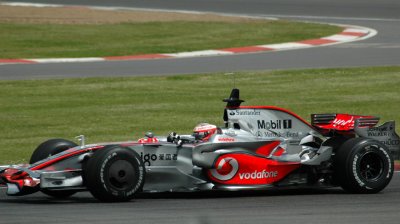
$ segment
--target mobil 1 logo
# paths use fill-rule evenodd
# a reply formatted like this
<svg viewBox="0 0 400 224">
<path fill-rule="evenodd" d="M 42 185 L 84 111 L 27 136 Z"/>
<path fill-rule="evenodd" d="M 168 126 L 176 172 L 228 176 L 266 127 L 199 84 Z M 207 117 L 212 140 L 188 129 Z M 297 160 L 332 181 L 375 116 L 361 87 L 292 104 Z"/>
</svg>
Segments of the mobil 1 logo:
<svg viewBox="0 0 400 224">
<path fill-rule="evenodd" d="M 282 120 L 257 120 L 258 129 L 274 130 L 275 129 L 292 129 L 292 120 L 290 119 L 286 119 Z"/>
</svg>

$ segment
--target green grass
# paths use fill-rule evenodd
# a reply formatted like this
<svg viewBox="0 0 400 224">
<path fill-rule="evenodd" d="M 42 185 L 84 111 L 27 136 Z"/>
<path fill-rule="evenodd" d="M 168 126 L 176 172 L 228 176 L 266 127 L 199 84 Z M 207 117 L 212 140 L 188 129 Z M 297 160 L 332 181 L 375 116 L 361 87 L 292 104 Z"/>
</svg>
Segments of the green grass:
<svg viewBox="0 0 400 224">
<path fill-rule="evenodd" d="M 196 124 L 204 121 L 222 125 L 222 115 L 224 104 L 221 100 L 229 95 L 233 83 L 231 75 L 219 74 L 160 77 L 114 78 L 94 78 L 55 80 L 0 81 L 0 164 L 26 162 L 36 146 L 47 139 L 58 137 L 71 139 L 80 134 L 86 135 L 89 143 L 107 141 L 134 140 L 142 136 L 146 131 L 151 130 L 157 135 L 167 135 L 171 130 L 180 133 L 190 133 Z M 381 67 L 373 68 L 333 69 L 236 73 L 236 85 L 241 91 L 241 97 L 246 101 L 244 105 L 275 105 L 292 110 L 308 120 L 311 113 L 340 112 L 380 116 L 384 120 L 400 120 L 400 67 Z"/>
<path fill-rule="evenodd" d="M 0 58 L 38 58 L 61 57 L 93 57 L 159 53 L 168 53 L 212 49 L 285 42 L 321 37 L 340 32 L 342 28 L 334 26 L 317 24 L 281 21 L 263 21 L 261 22 L 245 22 L 239 23 L 217 22 L 163 22 L 129 23 L 105 25 L 68 25 L 46 24 L 24 24 L 0 23 Z"/>
</svg>

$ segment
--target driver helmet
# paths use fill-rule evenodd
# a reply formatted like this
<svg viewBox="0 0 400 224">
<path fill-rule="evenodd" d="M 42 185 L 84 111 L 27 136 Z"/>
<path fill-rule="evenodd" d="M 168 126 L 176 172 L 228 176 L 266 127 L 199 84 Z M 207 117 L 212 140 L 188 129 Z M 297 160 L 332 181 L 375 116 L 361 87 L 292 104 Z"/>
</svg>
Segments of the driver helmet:
<svg viewBox="0 0 400 224">
<path fill-rule="evenodd" d="M 217 129 L 217 126 L 212 124 L 206 123 L 201 123 L 197 125 L 196 125 L 193 131 L 195 136 L 196 140 L 208 141 L 213 134 L 216 133 Z"/>
</svg>

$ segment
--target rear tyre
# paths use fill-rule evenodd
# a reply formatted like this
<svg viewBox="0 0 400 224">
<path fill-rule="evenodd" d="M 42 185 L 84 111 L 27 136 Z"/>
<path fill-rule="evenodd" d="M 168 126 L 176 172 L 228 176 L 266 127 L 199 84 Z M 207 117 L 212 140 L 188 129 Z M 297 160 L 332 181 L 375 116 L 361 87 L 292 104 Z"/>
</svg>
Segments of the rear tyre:
<svg viewBox="0 0 400 224">
<path fill-rule="evenodd" d="M 364 138 L 355 138 L 347 141 L 339 148 L 335 155 L 334 161 L 335 173 L 335 178 L 336 180 L 344 190 L 350 193 L 377 193 L 384 189 L 389 183 L 392 177 L 394 170 L 394 162 L 389 150 L 388 150 L 386 146 L 375 140 Z"/>
<path fill-rule="evenodd" d="M 144 185 L 145 171 L 144 163 L 142 161 L 139 155 L 133 150 L 116 146 L 107 146 L 107 147 L 95 153 L 86 163 L 83 172 L 84 178 L 84 183 L 94 197 L 103 202 L 122 202 L 131 200 L 135 196 L 137 192 L 140 192 Z"/>
<path fill-rule="evenodd" d="M 30 164 L 32 164 L 44 159 L 48 158 L 48 157 L 59 153 L 69 149 L 77 146 L 77 144 L 71 141 L 63 139 L 51 139 L 49 140 L 44 142 L 37 147 L 33 153 L 30 159 Z M 66 198 L 76 193 L 78 191 L 72 190 L 58 190 L 40 189 L 43 193 L 56 198 Z"/>
</svg>

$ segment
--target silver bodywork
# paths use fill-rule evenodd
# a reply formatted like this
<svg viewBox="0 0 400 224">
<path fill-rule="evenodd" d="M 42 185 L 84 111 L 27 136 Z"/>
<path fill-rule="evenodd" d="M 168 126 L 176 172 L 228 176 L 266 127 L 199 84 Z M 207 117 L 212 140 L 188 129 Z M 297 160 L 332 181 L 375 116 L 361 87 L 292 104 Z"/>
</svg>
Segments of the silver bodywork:
<svg viewBox="0 0 400 224">
<path fill-rule="evenodd" d="M 143 188 L 143 192 L 181 192 L 205 190 L 219 189 L 227 190 L 250 189 L 262 189 L 272 187 L 270 186 L 221 186 L 213 184 L 209 180 L 204 174 L 204 168 L 212 169 L 216 158 L 222 154 L 236 152 L 249 152 L 245 145 L 254 144 L 261 144 L 272 141 L 281 141 L 280 146 L 287 147 L 291 145 L 290 140 L 280 137 L 262 137 L 256 136 L 247 131 L 229 128 L 220 130 L 223 132 L 212 137 L 209 142 L 190 143 L 179 146 L 174 143 L 162 142 L 151 144 L 136 144 L 127 147 L 138 153 L 144 162 L 146 170 L 145 184 Z M 60 167 L 74 167 L 77 169 L 65 171 L 49 171 L 43 170 L 31 171 L 27 168 L 23 168 L 16 166 L 6 166 L 0 167 L 0 169 L 14 168 L 28 171 L 30 175 L 38 180 L 41 189 L 62 190 L 85 190 L 82 178 L 81 164 L 85 157 L 90 157 L 92 153 L 88 152 L 60 162 L 56 165 Z M 299 153 L 293 153 L 282 157 L 281 160 L 300 162 L 301 160 Z M 12 195 L 17 195 L 20 193 L 17 187 L 9 182 L 7 194 Z M 330 159 L 325 153 L 323 157 L 315 156 L 313 162 L 307 161 L 313 164 L 321 162 L 319 158 Z M 79 150 L 96 146 L 97 145 L 77 146 Z M 228 138 L 233 142 L 220 141 Z M 272 160 L 277 158 L 270 157 Z"/>
<path fill-rule="evenodd" d="M 11 168 L 28 173 L 34 183 L 42 189 L 59 190 L 86 190 L 82 176 L 82 164 L 93 155 L 95 149 L 99 146 L 116 145 L 133 150 L 138 153 L 145 166 L 146 173 L 143 191 L 150 192 L 193 191 L 219 189 L 224 190 L 257 189 L 263 189 L 275 186 L 286 186 L 304 184 L 308 184 L 311 178 L 316 183 L 321 183 L 328 179 L 324 175 L 329 175 L 331 158 L 333 154 L 333 146 L 324 144 L 328 139 L 318 134 L 313 127 L 297 116 L 289 112 L 271 107 L 244 107 L 244 108 L 225 109 L 227 127 L 221 129 L 206 142 L 196 141 L 189 137 L 187 142 L 178 144 L 166 141 L 167 137 L 158 137 L 159 142 L 141 144 L 137 142 L 126 142 L 85 145 L 85 139 L 83 135 L 78 135 L 81 145 L 62 153 L 57 154 L 27 167 L 15 166 L 0 166 L 0 173 Z M 295 172 L 277 184 L 255 185 L 228 185 L 218 184 L 212 181 L 205 175 L 205 171 L 212 171 L 217 168 L 215 163 L 219 157 L 228 153 L 242 153 L 262 157 L 268 160 L 298 164 L 301 168 L 299 172 Z M 398 143 L 399 137 L 394 131 L 394 123 L 388 123 L 374 129 L 362 129 L 356 121 L 355 129 L 356 133 L 361 136 L 374 137 L 383 142 L 390 138 Z M 31 168 L 66 155 L 72 152 L 78 152 L 72 156 L 67 157 L 53 164 L 51 169 L 46 168 L 32 171 Z M 268 155 L 258 155 L 255 149 L 272 142 L 280 142 Z M 11 195 L 18 195 L 23 193 L 16 183 L 6 183 L 8 188 L 7 193 Z M 307 177 L 309 169 L 315 169 L 311 172 L 314 176 L 317 169 L 323 170 L 321 175 L 314 178 Z M 388 130 L 386 136 L 377 136 L 375 132 L 386 133 L 382 130 Z M 275 155 L 278 149 L 283 149 L 284 153 L 280 155 Z M 398 150 L 398 145 L 392 149 Z"/>
</svg>

